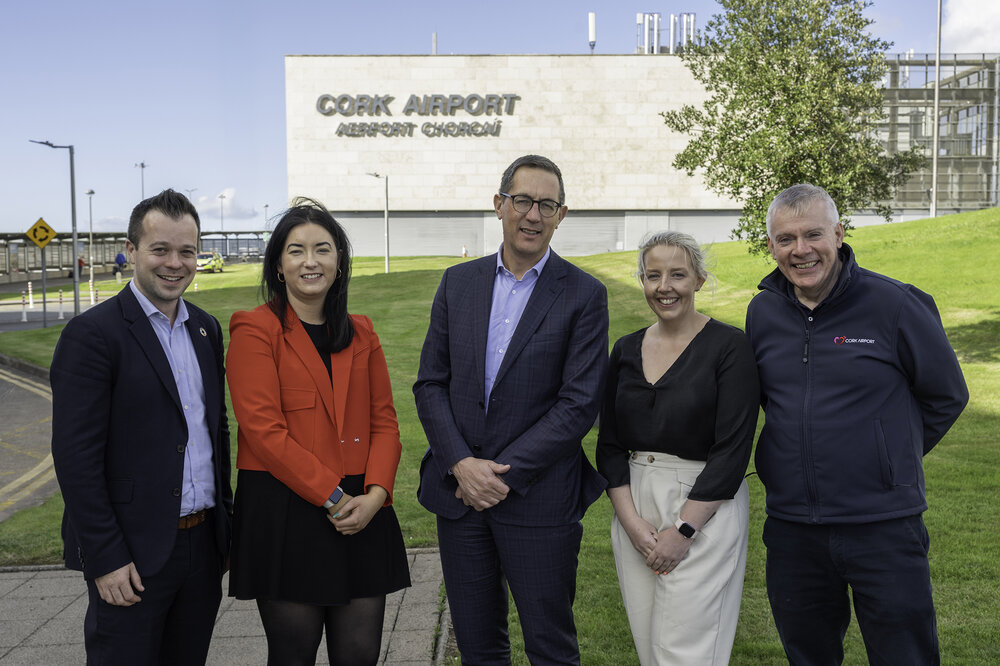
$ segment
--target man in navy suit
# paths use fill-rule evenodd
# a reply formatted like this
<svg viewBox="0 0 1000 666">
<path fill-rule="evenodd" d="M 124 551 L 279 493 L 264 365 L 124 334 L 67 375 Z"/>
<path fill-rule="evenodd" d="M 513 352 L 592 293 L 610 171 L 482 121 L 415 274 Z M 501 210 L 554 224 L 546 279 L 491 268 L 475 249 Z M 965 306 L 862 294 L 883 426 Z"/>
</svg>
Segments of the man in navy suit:
<svg viewBox="0 0 1000 666">
<path fill-rule="evenodd" d="M 572 609 L 584 511 L 601 495 L 605 484 L 584 455 L 580 442 L 595 422 L 607 365 L 608 319 L 606 290 L 600 282 L 552 252 L 548 244 L 567 211 L 563 178 L 556 164 L 543 157 L 529 154 L 514 161 L 505 171 L 493 204 L 504 231 L 500 252 L 447 269 L 435 297 L 414 390 L 417 410 L 430 444 L 421 465 L 420 503 L 436 514 L 442 567 L 458 646 L 464 664 L 510 664 L 507 625 L 508 586 L 519 612 L 527 656 L 533 664 L 580 664 L 580 658 Z"/>
<path fill-rule="evenodd" d="M 63 330 L 53 356 L 50 373 L 53 397 L 52 455 L 65 506 L 62 531 L 66 566 L 84 572 L 90 597 L 84 628 L 88 664 L 204 664 L 222 592 L 221 581 L 228 552 L 232 506 L 229 441 L 224 395 L 223 342 L 218 320 L 180 298 L 195 274 L 199 235 L 198 213 L 185 196 L 168 190 L 141 202 L 131 213 L 126 246 L 135 277 L 118 295 L 72 319 Z"/>
</svg>

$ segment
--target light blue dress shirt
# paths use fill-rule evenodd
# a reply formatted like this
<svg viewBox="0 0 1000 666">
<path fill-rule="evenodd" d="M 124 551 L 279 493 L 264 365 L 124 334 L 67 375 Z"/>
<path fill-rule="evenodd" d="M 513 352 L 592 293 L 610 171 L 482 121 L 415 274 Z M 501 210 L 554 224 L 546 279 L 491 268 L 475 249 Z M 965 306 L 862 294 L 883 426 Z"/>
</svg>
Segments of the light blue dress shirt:
<svg viewBox="0 0 1000 666">
<path fill-rule="evenodd" d="M 204 389 L 201 370 L 189 332 L 185 324 L 189 316 L 184 300 L 179 298 L 177 313 L 172 327 L 167 316 L 161 312 L 138 290 L 133 279 L 129 285 L 150 322 L 168 360 L 177 388 L 187 425 L 188 437 L 185 449 L 181 502 L 179 516 L 185 516 L 215 505 L 215 488 L 211 438 L 209 433 L 206 414 Z"/>
<path fill-rule="evenodd" d="M 547 249 L 543 257 L 518 280 L 502 263 L 502 243 L 497 254 L 497 263 L 485 356 L 485 404 L 488 411 L 489 399 L 496 376 L 520 319 L 540 274 L 544 268 L 552 250 Z"/>
</svg>

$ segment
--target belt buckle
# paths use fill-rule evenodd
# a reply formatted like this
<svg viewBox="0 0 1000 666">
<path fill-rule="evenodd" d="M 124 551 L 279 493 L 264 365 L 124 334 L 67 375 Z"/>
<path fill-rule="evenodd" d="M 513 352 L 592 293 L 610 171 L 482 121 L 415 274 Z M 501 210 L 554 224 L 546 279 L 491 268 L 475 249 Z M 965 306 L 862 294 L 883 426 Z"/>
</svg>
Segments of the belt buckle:
<svg viewBox="0 0 1000 666">
<path fill-rule="evenodd" d="M 208 509 L 202 509 L 202 510 L 179 518 L 178 525 L 178 529 L 189 529 L 197 526 L 204 522 L 207 518 Z"/>
</svg>

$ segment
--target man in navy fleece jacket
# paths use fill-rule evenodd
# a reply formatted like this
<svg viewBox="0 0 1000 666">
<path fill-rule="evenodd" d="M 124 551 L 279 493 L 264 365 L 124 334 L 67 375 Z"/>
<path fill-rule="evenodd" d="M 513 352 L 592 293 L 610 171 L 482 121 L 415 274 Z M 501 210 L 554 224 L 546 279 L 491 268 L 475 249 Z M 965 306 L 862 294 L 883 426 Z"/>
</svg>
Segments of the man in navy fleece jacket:
<svg viewBox="0 0 1000 666">
<path fill-rule="evenodd" d="M 800 183 L 778 194 L 767 212 L 768 246 L 778 268 L 764 278 L 747 311 L 746 329 L 758 361 L 766 422 L 757 446 L 756 468 L 766 488 L 767 518 L 764 528 L 768 595 L 777 628 L 790 664 L 841 664 L 844 635 L 850 620 L 849 586 L 871 664 L 936 664 L 940 661 L 927 555 L 930 540 L 920 515 L 926 508 L 922 458 L 946 433 L 968 402 L 968 393 L 958 361 L 948 341 L 932 297 L 914 287 L 859 267 L 847 243 L 835 204 L 822 188 Z"/>
</svg>

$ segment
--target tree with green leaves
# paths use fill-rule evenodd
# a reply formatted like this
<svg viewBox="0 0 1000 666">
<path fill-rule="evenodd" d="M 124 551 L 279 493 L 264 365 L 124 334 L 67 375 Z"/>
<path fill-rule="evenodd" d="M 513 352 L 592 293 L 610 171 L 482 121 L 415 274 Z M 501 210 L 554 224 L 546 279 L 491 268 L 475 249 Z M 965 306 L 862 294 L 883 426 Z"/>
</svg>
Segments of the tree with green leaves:
<svg viewBox="0 0 1000 666">
<path fill-rule="evenodd" d="M 734 236 L 748 241 L 752 252 L 766 252 L 765 214 L 772 197 L 793 183 L 808 182 L 826 189 L 837 205 L 846 228 L 852 211 L 871 207 L 889 222 L 892 210 L 885 202 L 923 161 L 919 147 L 887 155 L 875 131 L 885 114 L 880 84 L 887 70 L 885 53 L 890 44 L 867 33 L 872 21 L 863 15 L 868 0 L 718 0 L 724 11 L 707 22 L 705 39 L 684 51 L 682 58 L 696 80 L 702 84 L 710 96 L 701 108 L 689 105 L 662 114 L 668 127 L 692 138 L 672 163 L 692 176 L 700 168 L 710 189 L 744 203 Z"/>
</svg>

